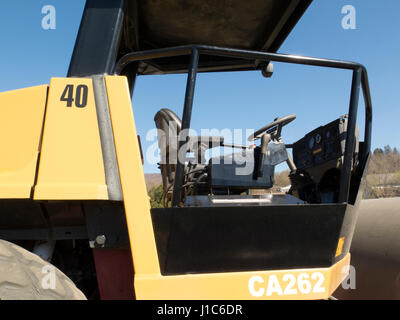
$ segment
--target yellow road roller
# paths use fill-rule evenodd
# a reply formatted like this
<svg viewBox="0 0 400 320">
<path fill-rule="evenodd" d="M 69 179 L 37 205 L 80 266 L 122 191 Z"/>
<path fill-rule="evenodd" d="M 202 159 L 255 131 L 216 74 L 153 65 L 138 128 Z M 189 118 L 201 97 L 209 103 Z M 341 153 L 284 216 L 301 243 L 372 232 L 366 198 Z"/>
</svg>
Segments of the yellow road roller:
<svg viewBox="0 0 400 320">
<path fill-rule="evenodd" d="M 225 2 L 207 0 L 186 2 L 179 1 L 87 0 L 67 77 L 49 79 L 49 84 L 0 93 L 0 219 L 0 299 L 239 299 L 248 300 L 283 299 L 328 299 L 346 276 L 350 260 L 349 251 L 356 223 L 371 146 L 372 107 L 366 68 L 358 63 L 276 53 L 312 1 L 281 0 L 231 1 L 228 9 Z M 325 68 L 350 70 L 352 76 L 348 112 L 290 142 L 285 139 L 285 125 L 295 125 L 295 106 L 292 114 L 281 117 L 273 109 L 266 125 L 250 134 L 247 145 L 229 144 L 221 136 L 189 136 L 197 74 L 233 71 L 259 72 L 260 76 L 272 77 L 274 62 Z M 158 135 L 164 207 L 151 209 L 146 188 L 141 147 L 135 124 L 134 84 L 139 75 L 188 74 L 182 112 L 179 116 L 170 109 L 162 108 L 153 116 Z M 274 186 L 275 166 L 287 163 L 291 187 L 287 192 L 254 194 L 253 190 L 271 190 Z M 366 111 L 364 137 L 359 136 L 357 113 L 361 89 L 364 97 Z M 205 156 L 208 149 L 230 147 L 232 154 L 209 158 Z"/>
</svg>

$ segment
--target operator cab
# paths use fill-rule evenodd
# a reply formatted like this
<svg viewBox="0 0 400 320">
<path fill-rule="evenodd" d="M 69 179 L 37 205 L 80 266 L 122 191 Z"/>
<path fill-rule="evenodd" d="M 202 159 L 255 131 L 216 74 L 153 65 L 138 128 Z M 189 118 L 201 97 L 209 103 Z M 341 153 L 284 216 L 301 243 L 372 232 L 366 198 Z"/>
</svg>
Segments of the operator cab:
<svg viewBox="0 0 400 320">
<path fill-rule="evenodd" d="M 353 63 L 251 51 L 239 49 L 214 47 L 206 45 L 193 45 L 143 52 L 135 52 L 125 55 L 115 67 L 116 73 L 121 73 L 136 61 L 160 59 L 164 57 L 190 55 L 189 65 L 186 64 L 187 80 L 182 120 L 170 110 L 162 109 L 155 116 L 156 125 L 159 130 L 158 141 L 161 152 L 160 168 L 162 173 L 164 186 L 164 207 L 151 209 L 151 224 L 154 233 L 161 275 L 205 274 L 209 273 L 296 269 L 315 267 L 330 267 L 347 257 L 357 217 L 357 210 L 369 157 L 372 113 L 366 70 L 361 66 Z M 293 144 L 286 144 L 281 129 L 295 119 L 294 115 L 278 118 L 247 138 L 252 142 L 256 140 L 256 146 L 231 145 L 221 137 L 191 137 L 187 135 L 190 125 L 197 72 L 207 72 L 200 58 L 211 54 L 251 61 L 263 60 L 267 66 L 274 61 L 354 70 L 348 116 L 339 118 L 332 122 L 313 130 Z M 275 167 L 285 161 L 289 167 L 291 187 L 288 193 L 273 193 Z M 365 97 L 366 116 L 363 146 L 359 143 L 356 127 L 358 100 L 358 91 L 362 86 Z M 207 150 L 218 147 L 232 147 L 232 154 L 206 159 L 204 155 Z M 253 194 L 254 189 L 268 190 L 260 195 Z M 286 150 L 292 149 L 293 161 Z M 315 141 L 311 147 L 310 138 Z"/>
<path fill-rule="evenodd" d="M 182 201 L 189 205 L 194 202 L 193 196 L 224 195 L 236 196 L 245 193 L 249 195 L 251 189 L 270 189 L 274 183 L 275 166 L 285 161 L 292 163 L 285 146 L 281 139 L 282 127 L 294 120 L 296 116 L 290 115 L 283 118 L 277 118 L 271 123 L 257 131 L 248 137 L 249 142 L 260 140 L 260 146 L 251 145 L 249 146 L 224 143 L 224 137 L 211 137 L 207 136 L 193 137 L 187 137 L 187 152 L 195 154 L 193 158 L 186 158 L 185 162 L 183 187 L 185 192 Z M 164 191 L 164 197 L 169 201 L 171 197 L 175 175 L 175 169 L 178 158 L 178 139 L 181 128 L 181 122 L 179 118 L 173 111 L 164 108 L 158 111 L 154 119 L 158 130 L 158 141 L 161 154 L 160 169 L 161 169 Z M 218 147 L 230 147 L 239 151 L 231 154 L 210 158 L 207 164 L 205 160 L 205 152 L 209 149 Z"/>
<path fill-rule="evenodd" d="M 194 156 L 185 158 L 182 203 L 186 206 L 215 206 L 249 204 L 262 205 L 282 203 L 287 204 L 314 203 L 333 203 L 338 201 L 341 166 L 343 160 L 347 123 L 347 117 L 343 116 L 325 125 L 313 130 L 292 145 L 285 145 L 282 141 L 282 128 L 294 120 L 297 116 L 293 114 L 281 118 L 277 118 L 271 123 L 256 131 L 247 138 L 249 142 L 259 141 L 259 145 L 237 145 L 224 142 L 224 138 L 207 136 L 187 137 L 187 153 Z M 164 204 L 168 204 L 172 198 L 176 164 L 178 160 L 178 147 L 182 124 L 180 119 L 172 110 L 164 108 L 156 113 L 154 120 L 158 131 L 158 140 L 161 156 L 159 165 L 162 175 L 164 194 Z M 275 167 L 283 162 L 287 162 L 291 184 L 290 190 L 285 195 L 264 192 L 264 195 L 252 195 L 252 190 L 259 189 L 268 190 L 274 186 L 274 179 Z M 230 147 L 237 150 L 227 155 L 212 157 L 206 162 L 205 156 L 206 150 L 219 147 Z M 358 127 L 356 130 L 355 145 L 353 167 L 357 167 L 359 146 L 358 137 Z M 288 147 L 293 148 L 293 161 L 287 150 Z"/>
</svg>

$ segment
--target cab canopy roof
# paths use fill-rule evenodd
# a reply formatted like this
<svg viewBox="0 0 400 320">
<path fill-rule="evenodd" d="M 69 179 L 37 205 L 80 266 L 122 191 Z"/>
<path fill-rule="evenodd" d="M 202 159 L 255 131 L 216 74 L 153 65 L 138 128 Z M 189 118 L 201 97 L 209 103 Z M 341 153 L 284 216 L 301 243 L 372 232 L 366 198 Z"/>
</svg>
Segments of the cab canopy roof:
<svg viewBox="0 0 400 320">
<path fill-rule="evenodd" d="M 87 0 L 85 9 L 72 61 L 82 57 L 82 52 L 76 58 L 78 49 L 92 50 L 91 61 L 106 53 L 99 52 L 99 48 L 104 47 L 98 42 L 105 41 L 110 42 L 109 50 L 115 50 L 114 61 L 131 51 L 140 51 L 193 44 L 197 44 L 259 51 L 276 52 L 307 9 L 312 0 L 254 0 L 248 1 L 236 0 L 96 0 Z M 199 71 L 237 70 L 242 69 L 254 69 L 254 61 L 250 62 L 231 58 L 212 56 L 204 56 L 200 58 Z M 138 71 L 142 74 L 180 72 L 187 68 L 188 56 L 152 60 L 141 64 Z M 111 52 L 106 58 L 110 59 Z"/>
</svg>

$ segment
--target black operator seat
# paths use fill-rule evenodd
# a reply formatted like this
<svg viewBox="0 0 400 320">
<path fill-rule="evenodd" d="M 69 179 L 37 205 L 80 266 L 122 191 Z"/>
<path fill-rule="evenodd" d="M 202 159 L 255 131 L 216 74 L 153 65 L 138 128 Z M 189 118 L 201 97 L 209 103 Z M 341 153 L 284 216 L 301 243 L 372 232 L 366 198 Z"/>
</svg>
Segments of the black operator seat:
<svg viewBox="0 0 400 320">
<path fill-rule="evenodd" d="M 171 110 L 166 108 L 161 108 L 156 114 L 154 118 L 155 123 L 158 130 L 158 143 L 161 155 L 160 168 L 163 182 L 164 192 L 167 193 L 175 178 L 175 173 L 178 156 L 178 149 L 179 145 L 178 141 L 182 126 L 180 118 Z M 215 147 L 223 146 L 223 137 L 199 136 L 192 136 L 194 137 L 189 137 L 188 152 L 194 152 L 197 163 L 203 163 L 206 150 Z"/>
<path fill-rule="evenodd" d="M 182 123 L 180 119 L 171 109 L 163 108 L 157 112 L 154 118 L 155 123 L 158 130 L 158 143 L 161 155 L 160 164 L 160 170 L 161 170 L 164 192 L 167 192 L 168 187 L 174 182 L 175 170 L 177 162 L 178 148 L 178 136 L 181 130 Z"/>
</svg>

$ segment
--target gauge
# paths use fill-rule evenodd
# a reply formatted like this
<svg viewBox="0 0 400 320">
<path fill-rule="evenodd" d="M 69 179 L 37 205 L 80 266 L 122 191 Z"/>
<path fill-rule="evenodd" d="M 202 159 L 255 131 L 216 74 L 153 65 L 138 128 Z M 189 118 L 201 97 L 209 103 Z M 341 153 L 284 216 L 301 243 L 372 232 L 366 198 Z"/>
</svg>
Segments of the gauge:
<svg viewBox="0 0 400 320">
<path fill-rule="evenodd" d="M 312 149 L 314 145 L 315 140 L 314 139 L 312 136 L 309 141 L 309 148 Z"/>
<path fill-rule="evenodd" d="M 322 138 L 320 134 L 317 134 L 315 138 L 316 143 L 319 144 L 320 143 Z"/>
</svg>

